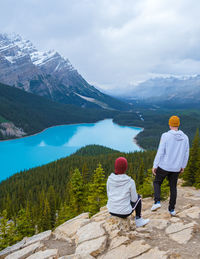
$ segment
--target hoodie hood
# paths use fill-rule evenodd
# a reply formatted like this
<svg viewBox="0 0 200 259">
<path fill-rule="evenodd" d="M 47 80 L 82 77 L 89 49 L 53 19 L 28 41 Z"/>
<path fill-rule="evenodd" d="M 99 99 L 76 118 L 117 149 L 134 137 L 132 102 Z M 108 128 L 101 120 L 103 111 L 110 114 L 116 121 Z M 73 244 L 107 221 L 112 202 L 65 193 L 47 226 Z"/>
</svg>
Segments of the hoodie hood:
<svg viewBox="0 0 200 259">
<path fill-rule="evenodd" d="M 108 181 L 114 186 L 117 187 L 122 186 L 130 182 L 131 181 L 131 177 L 130 177 L 125 174 L 118 174 L 118 175 L 113 173 L 108 177 Z"/>
<path fill-rule="evenodd" d="M 170 130 L 169 133 L 173 135 L 176 141 L 180 141 L 184 140 L 184 135 L 185 135 L 181 130 L 175 131 L 177 130 Z"/>
</svg>

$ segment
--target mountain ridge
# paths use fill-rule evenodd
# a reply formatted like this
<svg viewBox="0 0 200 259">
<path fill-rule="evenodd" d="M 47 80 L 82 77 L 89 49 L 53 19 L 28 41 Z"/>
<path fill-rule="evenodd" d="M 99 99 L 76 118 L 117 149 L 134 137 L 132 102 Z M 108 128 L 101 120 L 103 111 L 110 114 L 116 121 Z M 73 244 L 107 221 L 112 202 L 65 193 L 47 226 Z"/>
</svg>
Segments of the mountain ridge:
<svg viewBox="0 0 200 259">
<path fill-rule="evenodd" d="M 200 75 L 194 75 L 196 76 L 191 76 L 178 78 L 173 76 L 166 78 L 159 77 L 150 79 L 141 83 L 136 86 L 133 90 L 129 91 L 129 96 L 126 96 L 128 99 L 144 101 L 148 101 L 152 103 L 160 103 L 165 102 L 174 103 L 178 102 L 178 104 L 198 104 L 200 100 Z"/>
<path fill-rule="evenodd" d="M 22 90 L 46 97 L 54 101 L 64 103 L 77 105 L 83 107 L 87 107 L 113 109 L 119 109 L 126 110 L 131 107 L 127 104 L 122 102 L 102 93 L 84 79 L 72 65 L 69 60 L 63 57 L 57 52 L 52 50 L 43 52 L 37 50 L 29 40 L 25 40 L 20 36 L 16 34 L 0 34 L 0 82 L 22 89 Z"/>
</svg>

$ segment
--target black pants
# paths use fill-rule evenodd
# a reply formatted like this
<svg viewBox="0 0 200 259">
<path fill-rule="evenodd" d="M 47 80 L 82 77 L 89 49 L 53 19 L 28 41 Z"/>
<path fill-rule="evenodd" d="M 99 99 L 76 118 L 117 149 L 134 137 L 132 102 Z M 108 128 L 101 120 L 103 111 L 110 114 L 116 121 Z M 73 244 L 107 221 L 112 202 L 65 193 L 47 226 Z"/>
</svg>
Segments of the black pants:
<svg viewBox="0 0 200 259">
<path fill-rule="evenodd" d="M 170 193 L 169 208 L 168 206 L 169 211 L 174 210 L 175 208 L 176 201 L 177 195 L 177 185 L 178 177 L 180 172 L 172 172 L 166 171 L 159 167 L 158 167 L 156 171 L 156 174 L 154 182 L 153 181 L 154 187 L 154 197 L 155 203 L 158 201 L 160 201 L 160 195 L 161 185 L 163 181 L 165 178 L 166 177 L 168 178 L 170 187 Z"/>
<path fill-rule="evenodd" d="M 141 212 L 142 206 L 141 197 L 142 196 L 138 195 L 138 198 L 136 202 L 134 202 L 130 201 L 132 208 L 132 212 L 129 214 L 124 215 L 122 214 L 117 214 L 110 212 L 111 215 L 116 216 L 121 218 L 125 218 L 129 216 L 133 213 L 134 209 L 136 212 L 136 217 L 140 218 L 141 216 Z"/>
</svg>

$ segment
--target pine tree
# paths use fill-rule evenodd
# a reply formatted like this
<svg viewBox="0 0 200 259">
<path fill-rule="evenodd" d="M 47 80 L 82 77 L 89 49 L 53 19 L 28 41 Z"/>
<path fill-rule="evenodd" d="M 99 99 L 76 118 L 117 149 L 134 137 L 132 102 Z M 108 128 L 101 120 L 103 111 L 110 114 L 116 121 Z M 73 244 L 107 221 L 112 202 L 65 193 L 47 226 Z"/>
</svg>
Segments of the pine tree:
<svg viewBox="0 0 200 259">
<path fill-rule="evenodd" d="M 55 226 L 56 214 L 56 195 L 54 189 L 54 188 L 52 185 L 48 188 L 47 197 L 50 209 L 51 219 L 51 227 L 53 228 Z"/>
<path fill-rule="evenodd" d="M 87 164 L 85 161 L 82 168 L 82 172 L 83 182 L 84 184 L 88 183 L 89 179 L 90 174 L 89 176 L 89 170 L 87 166 Z"/>
<path fill-rule="evenodd" d="M 0 220 L 0 250 L 1 250 L 5 248 L 10 245 L 14 244 L 18 240 L 16 236 L 16 230 L 14 224 L 15 223 L 11 220 L 9 221 L 8 217 L 7 212 L 8 211 L 4 210 L 1 215 Z"/>
<path fill-rule="evenodd" d="M 75 169 L 74 172 L 71 177 L 70 182 L 70 188 L 69 192 L 70 194 L 70 208 L 74 214 L 74 216 L 79 214 L 84 211 L 83 210 L 84 205 L 83 203 L 84 195 L 83 191 L 84 192 L 83 180 L 80 172 L 79 169 Z"/>
<path fill-rule="evenodd" d="M 198 165 L 199 151 L 199 141 L 200 143 L 199 134 L 199 130 L 197 129 L 192 145 L 191 149 L 190 150 L 190 157 L 188 163 L 188 165 L 185 170 L 183 176 L 184 181 L 185 181 L 184 185 L 186 185 L 190 186 L 194 185 L 195 181 L 195 177 L 197 173 L 198 169 Z"/>
<path fill-rule="evenodd" d="M 152 182 L 153 180 L 152 173 L 151 169 L 149 169 L 145 178 L 144 179 L 143 184 L 139 186 L 138 193 L 142 195 L 143 198 L 148 197 L 153 197 L 154 190 L 153 186 L 153 182 Z"/>
<path fill-rule="evenodd" d="M 136 175 L 133 168 L 133 164 L 134 163 L 130 162 L 128 164 L 128 169 L 126 174 L 131 177 L 131 178 L 135 180 L 136 179 Z"/>
<path fill-rule="evenodd" d="M 42 214 L 42 215 L 39 226 L 39 230 L 41 231 L 45 231 L 51 229 L 51 215 L 50 210 L 49 203 L 47 199 L 45 199 L 44 202 L 44 208 Z"/>
<path fill-rule="evenodd" d="M 5 209 L 2 213 L 0 220 L 0 250 L 8 246 L 9 244 L 7 236 L 7 225 L 8 223 L 7 212 Z"/>
<path fill-rule="evenodd" d="M 34 225 L 31 218 L 29 205 L 27 205 L 26 209 L 21 209 L 18 213 L 16 220 L 16 229 L 18 238 L 20 241 L 23 237 L 27 236 L 31 236 L 34 235 L 35 231 Z"/>
<path fill-rule="evenodd" d="M 101 207 L 105 205 L 107 199 L 106 192 L 106 183 L 105 178 L 104 171 L 100 163 L 99 162 L 98 167 L 97 167 L 93 176 L 93 181 L 90 185 L 90 193 L 88 198 L 89 204 L 89 211 L 92 215 L 99 211 Z"/>
<path fill-rule="evenodd" d="M 195 182 L 194 186 L 199 189 L 200 189 L 200 147 L 199 149 L 198 157 L 197 166 L 197 170 L 195 176 Z"/>
<path fill-rule="evenodd" d="M 10 218 L 12 216 L 13 212 L 13 206 L 9 193 L 6 198 L 5 204 L 5 208 L 7 212 L 7 216 Z"/>
<path fill-rule="evenodd" d="M 144 167 L 144 163 L 142 158 L 140 164 L 137 177 L 136 182 L 137 187 L 139 188 L 139 186 L 141 186 L 143 184 L 144 180 L 144 170 L 145 172 Z"/>
<path fill-rule="evenodd" d="M 56 224 L 54 225 L 58 226 L 65 222 L 66 221 L 72 218 L 73 217 L 71 211 L 70 207 L 66 204 L 66 203 L 65 201 L 62 205 L 61 203 L 61 206 L 58 212 L 58 215 L 56 219 Z"/>
</svg>

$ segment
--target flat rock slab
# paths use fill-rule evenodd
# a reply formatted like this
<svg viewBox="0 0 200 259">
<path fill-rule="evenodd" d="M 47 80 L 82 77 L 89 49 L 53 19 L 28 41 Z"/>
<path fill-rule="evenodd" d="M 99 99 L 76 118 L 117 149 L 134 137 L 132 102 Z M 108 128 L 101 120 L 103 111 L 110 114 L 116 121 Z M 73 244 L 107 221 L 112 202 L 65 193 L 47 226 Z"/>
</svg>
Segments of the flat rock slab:
<svg viewBox="0 0 200 259">
<path fill-rule="evenodd" d="M 183 191 L 184 193 L 184 197 L 187 198 L 191 199 L 192 200 L 200 200 L 200 190 L 197 190 L 191 187 L 184 187 Z"/>
<path fill-rule="evenodd" d="M 184 225 L 183 223 L 179 222 L 174 224 L 173 224 L 169 226 L 166 230 L 166 232 L 172 240 L 173 240 L 179 243 L 180 244 L 185 244 L 191 239 L 193 231 L 193 226 L 194 228 L 195 224 L 194 222 L 187 224 Z"/>
<path fill-rule="evenodd" d="M 75 253 L 75 248 L 76 248 L 74 240 L 72 243 L 66 242 L 68 241 L 51 239 L 49 240 L 43 241 L 43 243 L 45 247 L 45 249 L 58 249 L 59 256 L 62 257 L 60 256 L 70 255 Z"/>
<path fill-rule="evenodd" d="M 74 236 L 79 228 L 84 225 L 90 222 L 89 217 L 89 213 L 82 213 L 82 214 L 70 220 L 69 220 L 58 227 L 57 227 L 53 233 L 56 237 L 61 239 L 63 237 L 70 237 L 70 238 Z"/>
<path fill-rule="evenodd" d="M 0 259 L 4 258 L 8 255 L 15 252 L 16 251 L 21 249 L 34 243 L 36 243 L 40 241 L 48 240 L 50 238 L 52 231 L 50 230 L 46 231 L 41 233 L 28 238 L 26 237 L 21 241 L 12 246 L 8 247 L 0 252 Z"/>
<path fill-rule="evenodd" d="M 167 253 L 163 251 L 161 251 L 156 247 L 152 249 L 145 253 L 140 256 L 136 257 L 139 259 L 166 259 L 169 257 L 165 254 Z"/>
<path fill-rule="evenodd" d="M 36 242 L 38 243 L 35 243 L 22 249 L 15 252 L 5 257 L 5 259 L 24 259 L 41 249 L 43 246 L 40 242 Z"/>
<path fill-rule="evenodd" d="M 189 229 L 185 229 L 179 232 L 171 234 L 169 236 L 171 239 L 179 243 L 180 244 L 185 244 L 192 238 L 193 228 L 187 228 Z"/>
<path fill-rule="evenodd" d="M 25 241 L 26 241 L 24 245 L 25 246 L 27 246 L 40 241 L 48 240 L 50 237 L 52 232 L 53 231 L 49 230 L 38 234 L 26 239 Z"/>
<path fill-rule="evenodd" d="M 114 249 L 110 250 L 105 254 L 97 258 L 102 259 L 128 259 L 133 258 L 137 256 L 141 255 L 147 251 L 151 248 L 148 244 L 144 244 L 143 241 L 135 241 L 127 245 L 122 245 Z"/>
<path fill-rule="evenodd" d="M 181 218 L 176 217 L 171 217 L 170 222 L 175 223 L 182 221 L 179 219 Z"/>
<path fill-rule="evenodd" d="M 196 206 L 189 208 L 185 210 L 180 213 L 178 213 L 178 216 L 181 217 L 189 217 L 195 219 L 199 219 L 200 217 L 200 208 Z"/>
<path fill-rule="evenodd" d="M 109 249 L 110 250 L 114 248 L 118 247 L 123 244 L 129 241 L 129 238 L 125 236 L 116 236 L 116 237 L 112 239 L 110 244 Z"/>
<path fill-rule="evenodd" d="M 102 223 L 100 222 L 91 222 L 91 223 L 86 225 L 82 227 L 77 231 L 76 238 L 76 243 L 79 244 L 85 241 L 92 240 L 90 239 L 95 239 L 104 235 L 105 235 L 105 231 L 101 226 Z"/>
<path fill-rule="evenodd" d="M 19 242 L 12 246 L 10 246 L 6 248 L 0 252 L 0 259 L 2 259 L 6 257 L 7 255 L 12 253 L 22 248 L 25 243 L 25 242 L 24 238 L 23 240 Z"/>
<path fill-rule="evenodd" d="M 49 258 L 53 259 L 57 259 L 58 257 L 58 250 L 56 249 L 48 249 L 50 250 L 40 251 L 26 258 L 29 259 L 49 259 Z"/>
<path fill-rule="evenodd" d="M 194 222 L 189 223 L 184 225 L 182 222 L 178 222 L 173 224 L 172 224 L 168 227 L 166 229 L 166 234 L 170 234 L 182 231 L 182 230 L 190 228 L 193 228 L 195 224 Z"/>
<path fill-rule="evenodd" d="M 107 241 L 107 237 L 106 236 L 102 236 L 102 237 L 81 243 L 76 249 L 76 253 L 74 254 L 87 255 L 85 254 L 90 254 L 90 255 L 95 257 L 102 253 L 105 249 Z"/>
<path fill-rule="evenodd" d="M 161 230 L 162 229 L 166 228 L 169 223 L 169 221 L 164 219 L 151 219 L 149 223 L 146 227 L 148 228 L 149 227 L 153 227 Z"/>
<path fill-rule="evenodd" d="M 59 259 L 94 259 L 96 258 L 88 254 L 83 255 L 77 254 L 74 254 L 70 255 L 57 258 Z"/>
</svg>

